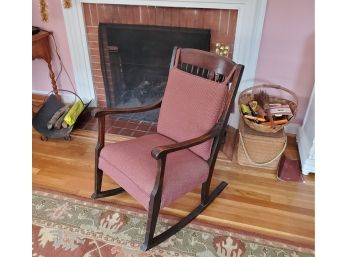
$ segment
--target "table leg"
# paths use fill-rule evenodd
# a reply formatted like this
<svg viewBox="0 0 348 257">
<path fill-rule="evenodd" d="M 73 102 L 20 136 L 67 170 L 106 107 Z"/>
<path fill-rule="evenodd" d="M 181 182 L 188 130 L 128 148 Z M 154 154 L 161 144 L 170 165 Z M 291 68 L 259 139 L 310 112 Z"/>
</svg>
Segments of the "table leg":
<svg viewBox="0 0 348 257">
<path fill-rule="evenodd" d="M 58 96 L 59 94 L 58 95 L 58 90 L 55 78 L 55 75 L 52 69 L 52 66 L 50 61 L 47 61 L 49 70 L 49 76 L 50 76 L 53 89 L 54 94 Z"/>
</svg>

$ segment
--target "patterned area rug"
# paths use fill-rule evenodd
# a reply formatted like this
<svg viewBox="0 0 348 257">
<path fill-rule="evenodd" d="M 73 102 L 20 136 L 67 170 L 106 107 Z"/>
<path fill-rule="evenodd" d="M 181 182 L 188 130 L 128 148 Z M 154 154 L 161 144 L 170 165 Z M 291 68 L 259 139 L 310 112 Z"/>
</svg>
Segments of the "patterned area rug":
<svg viewBox="0 0 348 257">
<path fill-rule="evenodd" d="M 132 256 L 141 257 L 181 256 L 232 257 L 274 257 L 301 257 L 314 256 L 313 250 L 291 246 L 287 244 L 258 238 L 254 236 L 244 235 L 226 230 L 199 225 L 194 222 L 158 246 L 146 252 L 142 252 L 139 248 L 144 239 L 146 216 L 145 212 L 131 210 L 126 208 L 101 202 L 57 193 L 34 190 L 32 197 L 32 220 L 33 224 L 32 228 L 33 252 L 32 256 L 39 257 L 53 256 L 58 257 L 68 256 L 99 257 L 128 257 Z M 161 217 L 155 233 L 161 232 L 173 224 L 174 220 Z"/>
</svg>

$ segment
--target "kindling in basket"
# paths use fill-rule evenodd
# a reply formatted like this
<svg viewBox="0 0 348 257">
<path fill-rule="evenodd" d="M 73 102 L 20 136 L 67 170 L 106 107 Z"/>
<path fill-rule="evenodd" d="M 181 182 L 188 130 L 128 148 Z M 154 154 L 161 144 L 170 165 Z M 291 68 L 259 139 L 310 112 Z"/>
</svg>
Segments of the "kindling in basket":
<svg viewBox="0 0 348 257">
<path fill-rule="evenodd" d="M 245 123 L 251 128 L 260 132 L 270 132 L 275 133 L 282 129 L 286 125 L 295 117 L 298 106 L 298 100 L 296 95 L 290 90 L 279 85 L 258 85 L 249 88 L 241 92 L 238 101 L 241 114 Z"/>
</svg>

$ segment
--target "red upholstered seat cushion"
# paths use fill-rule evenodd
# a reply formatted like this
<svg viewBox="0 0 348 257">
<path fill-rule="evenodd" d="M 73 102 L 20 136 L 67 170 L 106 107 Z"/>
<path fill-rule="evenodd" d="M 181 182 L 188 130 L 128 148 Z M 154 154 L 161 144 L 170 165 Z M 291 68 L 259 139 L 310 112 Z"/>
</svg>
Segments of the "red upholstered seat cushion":
<svg viewBox="0 0 348 257">
<path fill-rule="evenodd" d="M 188 73 L 180 70 L 174 67 L 170 71 L 160 111 L 157 128 L 158 133 L 162 134 L 178 142 L 180 142 L 200 136 L 208 132 L 213 127 L 220 117 L 223 106 L 222 107 L 227 90 L 226 86 Z M 206 160 L 210 157 L 212 140 L 189 149 Z"/>
<path fill-rule="evenodd" d="M 153 189 L 157 172 L 157 161 L 151 157 L 151 151 L 154 147 L 159 146 L 176 143 L 176 142 L 160 134 L 150 134 L 134 139 L 106 145 L 101 152 L 99 160 L 99 167 L 147 209 L 149 206 L 150 195 Z M 161 207 L 167 206 L 176 199 L 200 185 L 206 180 L 209 172 L 208 163 L 187 149 L 181 151 L 170 153 L 167 157 L 163 187 Z"/>
</svg>

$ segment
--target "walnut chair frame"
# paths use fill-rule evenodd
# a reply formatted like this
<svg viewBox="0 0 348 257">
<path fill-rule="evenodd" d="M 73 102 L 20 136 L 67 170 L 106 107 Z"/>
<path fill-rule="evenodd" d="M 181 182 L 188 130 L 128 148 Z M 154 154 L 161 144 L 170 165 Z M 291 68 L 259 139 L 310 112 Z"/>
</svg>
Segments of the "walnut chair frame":
<svg viewBox="0 0 348 257">
<path fill-rule="evenodd" d="M 140 248 L 145 251 L 159 244 L 173 235 L 183 228 L 209 206 L 213 201 L 224 189 L 228 185 L 224 181 L 211 191 L 210 186 L 215 164 L 220 146 L 224 137 L 227 124 L 241 78 L 244 70 L 244 66 L 236 63 L 229 59 L 215 54 L 193 49 L 181 49 L 180 63 L 178 64 L 178 68 L 192 74 L 222 83 L 228 88 L 223 110 L 219 120 L 209 132 L 196 138 L 195 138 L 169 145 L 156 147 L 152 150 L 151 155 L 157 162 L 157 176 L 150 198 L 145 240 Z M 159 215 L 167 155 L 173 152 L 192 147 L 212 139 L 213 141 L 210 158 L 207 161 L 209 168 L 209 174 L 206 180 L 201 187 L 201 200 L 199 205 L 191 212 L 170 228 L 157 236 L 154 236 L 157 220 Z M 161 99 L 159 102 L 149 105 L 141 107 L 120 109 L 116 108 L 96 108 L 91 114 L 98 119 L 98 139 L 95 152 L 95 192 L 90 196 L 94 199 L 116 195 L 125 191 L 122 187 L 110 190 L 102 191 L 102 182 L 103 172 L 98 166 L 100 153 L 105 144 L 105 116 L 108 115 L 143 112 L 155 109 L 161 107 Z M 172 69 L 176 56 L 177 48 L 174 48 L 170 66 Z"/>
</svg>

